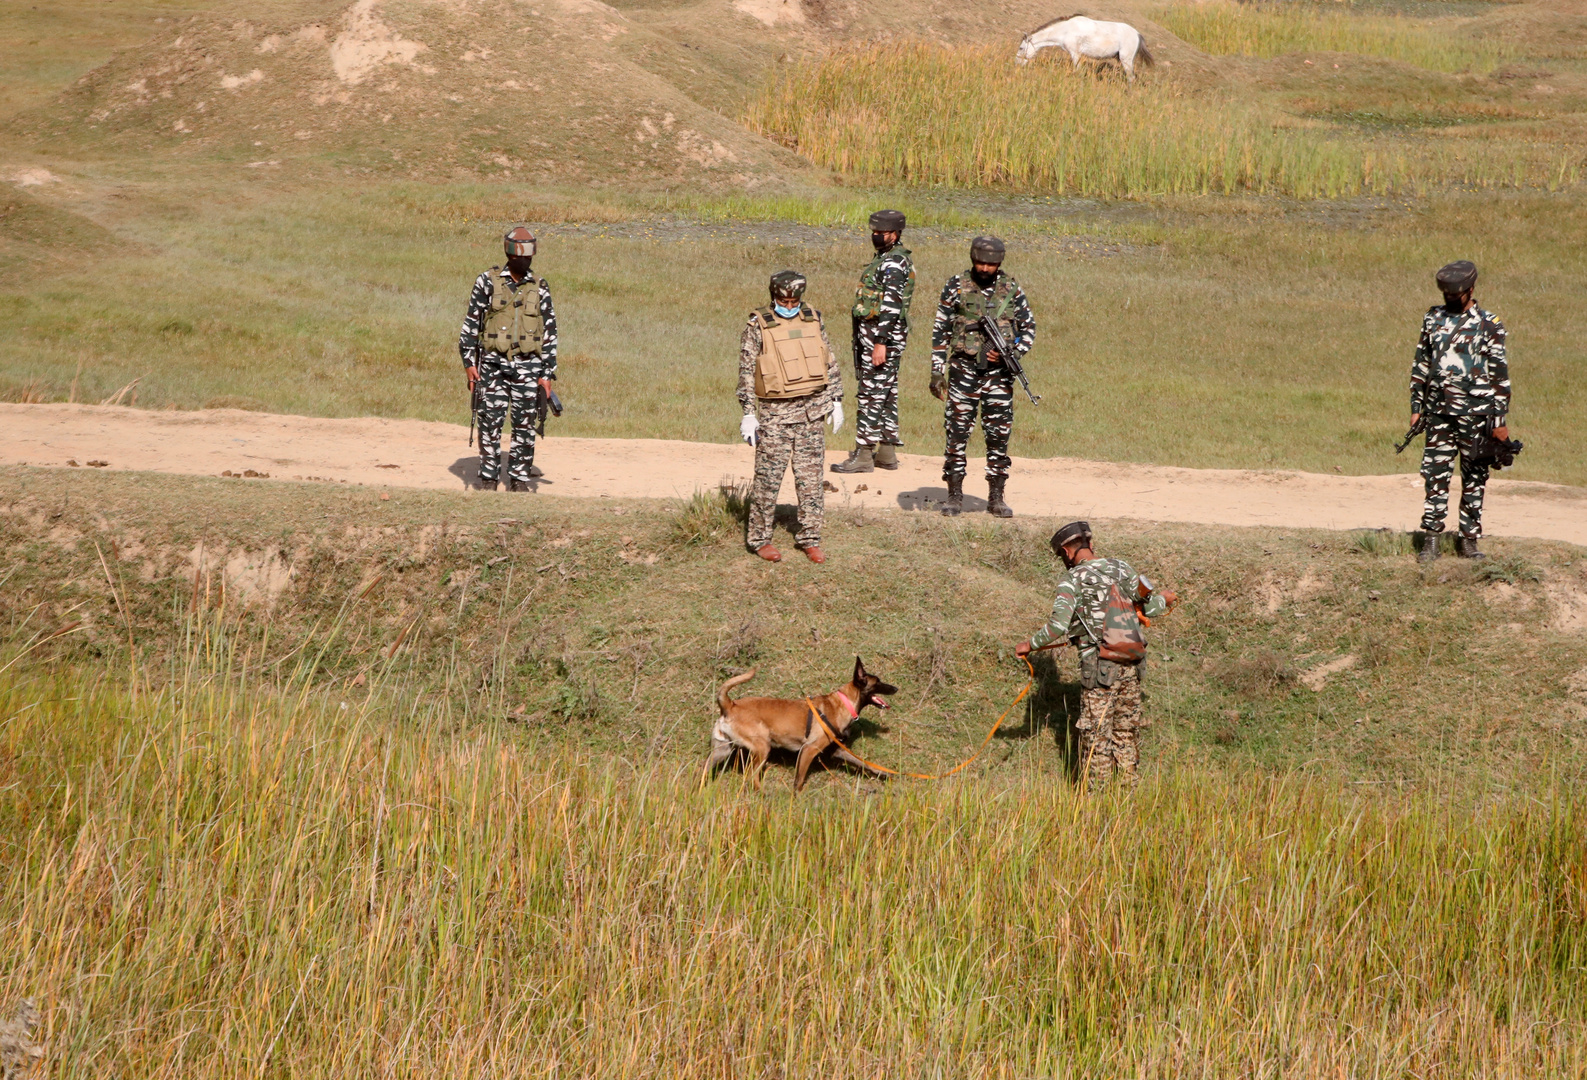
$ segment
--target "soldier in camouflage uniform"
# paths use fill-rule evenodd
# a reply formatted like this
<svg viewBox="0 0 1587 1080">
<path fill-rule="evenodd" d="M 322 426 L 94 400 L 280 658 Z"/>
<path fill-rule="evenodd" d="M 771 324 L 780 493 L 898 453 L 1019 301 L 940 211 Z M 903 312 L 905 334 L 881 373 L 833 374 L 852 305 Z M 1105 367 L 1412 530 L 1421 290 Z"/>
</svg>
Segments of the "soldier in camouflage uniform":
<svg viewBox="0 0 1587 1080">
<path fill-rule="evenodd" d="M 1116 663 L 1099 655 L 1111 586 L 1117 585 L 1124 597 L 1137 600 L 1139 613 L 1149 618 L 1163 614 L 1178 599 L 1172 591 L 1156 591 L 1124 560 L 1096 556 L 1090 526 L 1084 521 L 1067 524 L 1052 536 L 1051 547 L 1068 568 L 1059 585 L 1049 621 L 1028 641 L 1017 646 L 1014 653 L 1021 657 L 1067 640 L 1078 648 L 1082 685 L 1082 714 L 1076 725 L 1080 735 L 1079 758 L 1090 792 L 1102 789 L 1117 771 L 1120 780 L 1132 788 L 1138 779 L 1137 731 L 1142 724 L 1142 703 L 1139 664 Z"/>
<path fill-rule="evenodd" d="M 476 279 L 460 334 L 459 348 L 471 392 L 479 385 L 479 489 L 496 491 L 501 470 L 500 434 L 509 411 L 512 417 L 511 449 L 508 470 L 509 488 L 514 491 L 530 491 L 532 479 L 543 475 L 533 464 L 536 422 L 542 420 L 540 404 L 556 378 L 557 327 L 549 283 L 533 274 L 531 264 L 538 243 L 530 230 L 517 225 L 504 236 L 505 266 L 491 267 Z"/>
<path fill-rule="evenodd" d="M 944 418 L 946 441 L 943 475 L 950 495 L 941 512 L 952 517 L 962 512 L 967 445 L 979 406 L 987 453 L 986 474 L 989 486 L 988 513 L 1002 517 L 1013 516 L 1004 498 L 1011 460 L 1008 454 L 1013 415 L 1013 375 L 996 351 L 990 349 L 977 325 L 984 314 L 998 323 L 1007 342 L 1024 358 L 1033 346 L 1036 327 L 1025 293 L 1015 280 L 1001 270 L 1006 247 L 998 237 L 976 237 L 971 246 L 971 268 L 949 278 L 941 294 L 932 332 L 932 372 L 929 390 L 940 400 L 947 400 Z"/>
<path fill-rule="evenodd" d="M 742 410 L 741 435 L 755 450 L 755 474 L 746 539 L 748 548 L 766 561 L 779 562 L 782 556 L 771 543 L 777 495 L 791 461 L 798 502 L 797 546 L 814 564 L 826 561 L 820 545 L 824 513 L 823 468 L 825 447 L 822 424 L 830 420 L 835 434 L 844 424 L 841 372 L 820 314 L 802 301 L 806 286 L 805 276 L 794 271 L 781 271 L 770 279 L 771 305 L 751 313 L 741 336 L 737 397 Z M 778 383 L 792 371 L 795 380 L 789 385 Z M 772 379 L 766 374 L 775 365 Z"/>
<path fill-rule="evenodd" d="M 901 445 L 898 416 L 898 374 L 909 331 L 908 313 L 916 280 L 910 251 L 900 243 L 906 217 L 897 210 L 883 210 L 871 215 L 869 222 L 876 254 L 862 274 L 853 311 L 853 352 L 856 377 L 856 448 L 845 461 L 831 466 L 838 473 L 872 472 L 875 467 L 897 469 L 896 448 Z"/>
<path fill-rule="evenodd" d="M 1481 535 L 1481 510 L 1491 463 L 1480 450 L 1508 437 L 1507 417 L 1511 395 L 1506 355 L 1506 332 L 1502 323 L 1472 300 L 1478 269 L 1464 259 L 1441 268 L 1436 279 L 1445 301 L 1426 313 L 1410 377 L 1412 425 L 1426 417 L 1426 439 L 1421 468 L 1425 489 L 1421 562 L 1437 559 L 1439 536 L 1444 528 L 1455 459 L 1459 455 L 1462 481 L 1457 550 L 1462 557 L 1478 559 L 1485 557 L 1476 547 Z"/>
</svg>

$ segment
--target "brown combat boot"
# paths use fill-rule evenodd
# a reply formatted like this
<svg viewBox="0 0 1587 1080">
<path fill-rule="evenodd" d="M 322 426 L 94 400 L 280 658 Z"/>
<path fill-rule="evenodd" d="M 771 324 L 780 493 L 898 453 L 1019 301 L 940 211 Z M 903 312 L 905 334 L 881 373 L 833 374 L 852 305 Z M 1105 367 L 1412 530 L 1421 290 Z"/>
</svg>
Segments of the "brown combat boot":
<svg viewBox="0 0 1587 1080">
<path fill-rule="evenodd" d="M 516 479 L 509 479 L 509 490 L 513 492 L 532 492 L 532 487 L 530 482 Z"/>
<path fill-rule="evenodd" d="M 873 456 L 874 467 L 893 471 L 898 468 L 897 449 L 893 444 L 883 443 L 877 446 Z"/>
<path fill-rule="evenodd" d="M 1432 562 L 1439 558 L 1439 549 L 1440 533 L 1424 532 L 1417 558 L 1419 562 L 1424 564 Z"/>
<path fill-rule="evenodd" d="M 1457 554 L 1462 558 L 1474 560 L 1481 560 L 1487 558 L 1486 554 L 1478 550 L 1478 539 L 1462 536 L 1457 539 Z"/>
<path fill-rule="evenodd" d="M 838 473 L 868 473 L 874 471 L 875 465 L 873 451 L 871 447 L 864 445 L 857 445 L 855 449 L 845 461 L 830 465 L 831 471 Z"/>
<path fill-rule="evenodd" d="M 987 511 L 991 515 L 1003 518 L 1013 517 L 1013 511 L 1004 500 L 1006 478 L 999 477 L 989 480 L 989 491 Z"/>
<path fill-rule="evenodd" d="M 478 490 L 485 491 L 497 491 L 500 483 L 496 480 L 478 480 L 476 485 Z"/>
<path fill-rule="evenodd" d="M 957 516 L 963 512 L 963 483 L 964 477 L 947 477 L 948 493 L 948 498 L 941 508 L 941 513 L 945 516 Z"/>
<path fill-rule="evenodd" d="M 772 545 L 768 543 L 759 547 L 754 550 L 754 554 L 766 561 L 775 563 L 781 561 L 782 557 L 779 551 Z"/>
<path fill-rule="evenodd" d="M 810 562 L 817 564 L 823 564 L 827 559 L 818 544 L 807 545 L 799 548 L 806 555 Z"/>
</svg>

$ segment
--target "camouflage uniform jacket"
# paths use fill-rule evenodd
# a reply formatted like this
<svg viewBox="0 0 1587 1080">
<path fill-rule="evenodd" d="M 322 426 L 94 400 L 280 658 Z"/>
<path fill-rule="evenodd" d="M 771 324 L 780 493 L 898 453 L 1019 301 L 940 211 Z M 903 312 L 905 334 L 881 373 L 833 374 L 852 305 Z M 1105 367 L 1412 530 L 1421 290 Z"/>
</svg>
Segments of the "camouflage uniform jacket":
<svg viewBox="0 0 1587 1080">
<path fill-rule="evenodd" d="M 896 348 L 904 348 L 910 326 L 908 312 L 915 282 L 915 272 L 910 251 L 898 242 L 885 251 L 877 253 L 862 274 L 853 314 L 855 319 L 865 323 L 871 328 L 875 340 Z M 874 289 L 867 288 L 867 282 L 875 281 Z"/>
<path fill-rule="evenodd" d="M 820 421 L 829 416 L 833 404 L 841 402 L 843 395 L 843 383 L 835 354 L 818 310 L 814 313 L 821 328 L 821 337 L 829 356 L 826 388 L 803 397 L 788 399 L 758 399 L 754 391 L 756 371 L 762 351 L 762 332 L 757 313 L 752 312 L 741 336 L 740 359 L 737 398 L 744 415 L 757 414 L 763 424 L 781 424 Z"/>
<path fill-rule="evenodd" d="M 932 330 L 932 374 L 945 374 L 949 357 L 950 347 L 962 315 L 960 310 L 962 296 L 967 291 L 979 291 L 989 302 L 1000 283 L 1013 286 L 1013 297 L 1002 320 L 1012 324 L 1015 339 L 1012 343 L 1022 359 L 1034 345 L 1036 324 L 1025 293 L 1014 279 L 1000 271 L 994 281 L 984 289 L 978 289 L 968 269 L 949 278 L 941 294 Z"/>
<path fill-rule="evenodd" d="M 1116 583 L 1126 598 L 1136 598 L 1140 575 L 1126 562 L 1116 558 L 1096 558 L 1069 569 L 1059 583 L 1050 619 L 1031 639 L 1032 648 L 1040 648 L 1067 637 L 1076 645 L 1083 665 L 1098 658 L 1099 646 L 1094 634 L 1100 634 L 1104 623 L 1110 584 Z M 1155 590 L 1143 605 L 1143 613 L 1151 619 L 1167 611 L 1167 604 Z"/>
<path fill-rule="evenodd" d="M 1475 306 L 1463 313 L 1453 313 L 1444 305 L 1436 305 L 1426 314 L 1410 378 L 1411 412 L 1439 415 L 1475 415 L 1496 417 L 1499 424 L 1507 416 L 1511 394 L 1506 355 L 1506 332 L 1502 323 L 1490 313 Z"/>
<path fill-rule="evenodd" d="M 482 354 L 480 335 L 495 289 L 499 287 L 515 291 L 520 286 L 504 267 L 495 267 L 480 274 L 474 285 L 459 337 L 459 350 L 465 368 L 478 366 Z M 557 361 L 557 328 L 551 293 L 546 279 L 536 276 L 539 284 L 539 312 L 543 322 L 543 340 L 538 356 L 544 366 L 543 377 L 555 380 Z M 529 359 L 536 354 L 520 354 L 511 359 Z"/>
</svg>

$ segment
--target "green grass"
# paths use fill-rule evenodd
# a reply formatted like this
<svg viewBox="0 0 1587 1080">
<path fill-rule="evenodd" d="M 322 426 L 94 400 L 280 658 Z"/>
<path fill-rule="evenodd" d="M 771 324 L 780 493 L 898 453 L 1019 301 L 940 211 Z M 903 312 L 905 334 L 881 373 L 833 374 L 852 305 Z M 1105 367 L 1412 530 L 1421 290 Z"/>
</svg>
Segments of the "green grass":
<svg viewBox="0 0 1587 1080">
<path fill-rule="evenodd" d="M 1177 4 L 1157 10 L 1155 20 L 1178 37 L 1208 53 L 1268 57 L 1307 52 L 1340 52 L 1393 59 L 1434 71 L 1486 73 L 1518 54 L 1512 45 L 1465 36 L 1442 19 L 1426 20 L 1401 16 L 1360 14 L 1332 5 L 1327 7 L 1272 3 L 1236 3 L 1229 0 L 1213 0 L 1205 3 Z"/>
</svg>

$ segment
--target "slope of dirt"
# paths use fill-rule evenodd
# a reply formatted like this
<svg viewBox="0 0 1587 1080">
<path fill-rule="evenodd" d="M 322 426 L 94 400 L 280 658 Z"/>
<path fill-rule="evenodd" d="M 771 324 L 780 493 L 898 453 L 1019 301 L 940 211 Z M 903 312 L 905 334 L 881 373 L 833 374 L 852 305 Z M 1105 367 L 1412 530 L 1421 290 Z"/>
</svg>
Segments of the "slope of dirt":
<svg viewBox="0 0 1587 1080">
<path fill-rule="evenodd" d="M 215 13 L 189 18 L 89 73 L 57 101 L 16 118 L 10 128 L 41 152 L 199 153 L 266 168 L 315 156 L 336 165 L 434 179 L 481 177 L 540 183 L 682 183 L 757 189 L 820 176 L 811 164 L 738 125 L 742 101 L 782 59 L 850 44 L 921 36 L 947 41 L 1007 41 L 1011 56 L 1021 34 L 1053 16 L 1046 0 L 1014 0 L 989 18 L 934 0 L 873 4 L 849 0 L 630 0 L 613 5 L 594 0 L 358 0 L 306 15 L 302 6 L 244 6 L 225 0 Z M 1086 12 L 1129 19 L 1144 27 L 1166 71 L 1189 74 L 1206 60 L 1125 5 L 1103 4 Z"/>
<path fill-rule="evenodd" d="M 312 481 L 465 491 L 475 476 L 475 459 L 462 426 L 410 420 L 317 418 L 227 410 L 155 412 L 113 407 L 0 404 L 0 464 L 135 470 L 197 475 L 237 475 L 240 482 Z M 1277 471 L 1203 470 L 1054 459 L 1016 459 L 1008 499 L 1022 515 L 1119 518 L 1247 526 L 1413 529 L 1420 515 L 1421 491 L 1417 475 L 1337 476 Z M 542 441 L 536 460 L 547 474 L 538 489 L 554 494 L 604 498 L 684 497 L 753 475 L 752 452 L 747 446 L 658 440 L 550 439 Z M 1486 524 L 1491 535 L 1536 537 L 1587 545 L 1587 491 L 1563 486 L 1496 479 L 1490 483 Z M 931 511 L 946 495 L 937 456 L 900 455 L 901 469 L 855 477 L 828 476 L 837 502 L 877 510 Z M 979 463 L 972 463 L 967 506 L 984 510 Z M 783 501 L 794 500 L 791 482 L 784 480 Z"/>
</svg>

